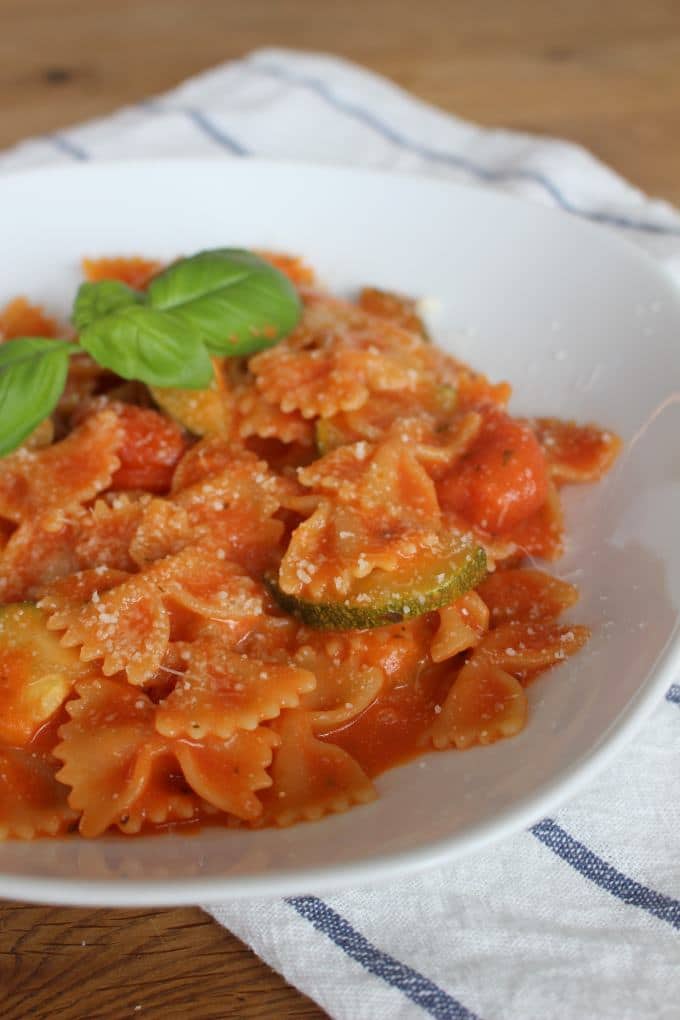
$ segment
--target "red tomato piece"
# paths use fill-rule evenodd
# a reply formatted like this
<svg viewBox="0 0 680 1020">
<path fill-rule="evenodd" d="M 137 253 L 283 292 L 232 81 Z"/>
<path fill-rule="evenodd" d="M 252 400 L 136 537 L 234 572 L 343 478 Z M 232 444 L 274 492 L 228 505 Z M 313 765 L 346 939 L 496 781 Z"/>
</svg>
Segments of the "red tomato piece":
<svg viewBox="0 0 680 1020">
<path fill-rule="evenodd" d="M 116 407 L 124 433 L 123 443 L 117 452 L 121 465 L 112 478 L 111 488 L 118 490 L 143 489 L 150 492 L 161 493 L 169 490 L 175 467 L 189 446 L 186 437 L 177 424 L 153 410 L 132 405 L 121 404 Z"/>
<path fill-rule="evenodd" d="M 476 441 L 470 450 L 437 486 L 438 495 L 443 509 L 458 512 L 473 524 L 494 534 L 508 530 L 534 513 L 544 504 L 548 493 L 548 470 L 545 455 L 530 427 L 501 412 L 493 411 L 488 414 Z"/>
</svg>

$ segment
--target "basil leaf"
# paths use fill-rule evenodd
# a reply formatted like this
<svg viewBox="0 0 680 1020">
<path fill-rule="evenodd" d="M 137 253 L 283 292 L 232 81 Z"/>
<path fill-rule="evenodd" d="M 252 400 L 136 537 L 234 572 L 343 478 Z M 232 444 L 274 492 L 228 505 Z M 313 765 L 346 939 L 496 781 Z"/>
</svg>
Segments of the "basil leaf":
<svg viewBox="0 0 680 1020">
<path fill-rule="evenodd" d="M 78 350 L 77 345 L 53 339 L 23 337 L 6 341 L 0 345 L 0 456 L 4 456 L 16 448 L 54 409 L 64 389 L 70 354 Z"/>
<path fill-rule="evenodd" d="M 210 351 L 216 354 L 232 356 L 250 355 L 275 343 L 294 328 L 300 316 L 300 303 L 296 290 L 286 276 L 269 263 L 250 252 L 237 249 L 218 249 L 204 252 L 176 263 L 154 278 L 148 289 L 149 304 L 197 330 Z"/>
<path fill-rule="evenodd" d="M 194 389 L 206 388 L 214 377 L 210 357 L 196 330 L 156 310 L 137 305 L 130 305 L 91 324 L 80 335 L 80 344 L 100 364 L 126 379 L 135 379 L 150 385 Z"/>
<path fill-rule="evenodd" d="M 72 321 L 77 330 L 82 331 L 99 319 L 125 307 L 141 303 L 144 299 L 144 295 L 119 281 L 111 280 L 83 283 L 77 292 L 72 315 Z"/>
</svg>

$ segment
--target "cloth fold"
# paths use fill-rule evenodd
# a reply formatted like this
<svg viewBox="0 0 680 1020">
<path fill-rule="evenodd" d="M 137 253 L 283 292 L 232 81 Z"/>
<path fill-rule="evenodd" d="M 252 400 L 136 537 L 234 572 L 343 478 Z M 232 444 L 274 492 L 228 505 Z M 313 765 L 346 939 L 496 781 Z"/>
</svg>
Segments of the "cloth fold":
<svg viewBox="0 0 680 1020">
<path fill-rule="evenodd" d="M 680 685 L 673 685 L 633 745 L 609 768 L 553 817 L 473 857 L 383 884 L 332 895 L 231 903 L 209 909 L 213 916 L 251 946 L 263 959 L 338 1020 L 404 1020 L 426 1016 L 448 1020 L 678 1020 L 680 1008 Z M 680 280 L 680 216 L 667 202 L 650 200 L 580 147 L 558 140 L 480 128 L 432 108 L 374 74 L 331 56 L 263 50 L 189 80 L 173 91 L 102 119 L 25 142 L 0 156 L 3 172 L 47 163 L 176 155 L 239 159 L 250 155 L 369 166 L 474 182 L 518 194 L 600 223 L 644 248 Z"/>
</svg>

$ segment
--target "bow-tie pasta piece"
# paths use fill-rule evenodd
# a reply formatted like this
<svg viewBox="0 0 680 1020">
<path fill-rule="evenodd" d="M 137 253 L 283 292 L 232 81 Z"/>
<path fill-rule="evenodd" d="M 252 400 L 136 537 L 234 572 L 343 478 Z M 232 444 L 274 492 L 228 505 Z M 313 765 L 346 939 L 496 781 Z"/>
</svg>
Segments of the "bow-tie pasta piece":
<svg viewBox="0 0 680 1020">
<path fill-rule="evenodd" d="M 181 491 L 221 473 L 232 462 L 234 455 L 234 446 L 226 440 L 218 437 L 206 437 L 193 445 L 184 455 L 176 467 L 172 483 L 171 492 L 174 496 Z"/>
<path fill-rule="evenodd" d="M 58 514 L 60 508 L 85 503 L 107 488 L 120 463 L 117 454 L 121 442 L 122 434 L 115 412 L 105 409 L 92 415 L 69 435 L 58 443 L 36 451 L 21 449 L 0 460 L 0 516 L 16 522 L 53 510 Z"/>
<path fill-rule="evenodd" d="M 14 602 L 32 600 L 47 583 L 67 576 L 80 569 L 81 563 L 76 551 L 82 511 L 71 510 L 57 516 L 51 511 L 27 520 L 15 530 L 0 553 L 0 602 Z"/>
<path fill-rule="evenodd" d="M 55 779 L 55 766 L 43 755 L 20 748 L 0 745 L 0 839 L 10 838 L 27 839 L 48 835 L 53 836 L 62 832 L 77 818 L 77 814 L 67 803 L 68 788 Z"/>
<path fill-rule="evenodd" d="M 490 744 L 500 739 L 514 736 L 524 728 L 527 715 L 527 698 L 523 687 L 513 676 L 489 662 L 474 656 L 457 675 L 432 728 L 432 743 L 439 750 L 453 745 L 460 751 L 476 744 Z"/>
<path fill-rule="evenodd" d="M 27 336 L 51 338 L 59 335 L 59 329 L 57 323 L 53 318 L 47 316 L 40 306 L 32 304 L 23 297 L 17 297 L 12 300 L 0 310 L 0 341 Z"/>
<path fill-rule="evenodd" d="M 502 624 L 485 635 L 474 655 L 488 661 L 520 678 L 524 678 L 536 671 L 544 671 L 579 651 L 586 643 L 590 635 L 589 629 L 581 625 L 559 624 L 552 622 L 512 622 Z"/>
<path fill-rule="evenodd" d="M 80 533 L 75 549 L 82 568 L 107 567 L 127 571 L 134 570 L 136 565 L 130 554 L 129 548 L 142 519 L 144 511 L 144 501 L 134 500 L 120 493 L 111 503 L 105 499 L 98 499 L 80 521 Z"/>
<path fill-rule="evenodd" d="M 363 511 L 372 511 L 380 507 L 387 517 L 420 524 L 439 520 L 440 512 L 435 489 L 432 481 L 410 451 L 396 438 L 374 445 L 363 441 L 339 447 L 300 471 L 299 478 L 304 485 L 332 496 L 340 502 Z"/>
<path fill-rule="evenodd" d="M 169 500 L 154 498 L 144 507 L 140 522 L 131 539 L 129 547 L 130 557 L 137 566 L 142 569 L 155 561 L 179 552 L 193 541 L 193 531 L 187 514 L 183 507 L 177 505 Z"/>
<path fill-rule="evenodd" d="M 489 629 L 489 610 L 477 593 L 473 591 L 468 593 L 451 605 L 439 610 L 439 627 L 431 645 L 431 655 L 433 662 L 438 663 L 450 658 L 479 644 L 483 634 Z"/>
<path fill-rule="evenodd" d="M 280 252 L 258 249 L 256 253 L 262 258 L 269 262 L 285 274 L 303 295 L 313 287 L 316 281 L 316 276 L 314 271 L 302 257 Z"/>
<path fill-rule="evenodd" d="M 154 564 L 146 573 L 146 578 L 154 583 L 165 596 L 192 612 L 216 621 L 241 620 L 261 616 L 264 611 L 264 589 L 245 574 L 241 567 L 226 560 L 223 549 L 207 544 L 188 547 L 176 554 Z"/>
<path fill-rule="evenodd" d="M 455 387 L 457 395 L 457 406 L 460 410 L 475 409 L 493 404 L 500 408 L 505 408 L 512 395 L 512 386 L 507 382 L 492 383 L 487 376 L 471 369 L 461 362 L 456 362 L 457 370 L 455 382 Z"/>
<path fill-rule="evenodd" d="M 92 283 L 105 280 L 117 280 L 135 289 L 145 290 L 152 278 L 164 268 L 161 262 L 137 256 L 113 256 L 115 257 L 82 258 L 82 268 L 85 278 Z"/>
<path fill-rule="evenodd" d="M 217 474 L 178 491 L 173 497 L 174 501 L 185 509 L 197 539 L 208 539 L 223 549 L 226 558 L 241 564 L 251 572 L 260 573 L 277 559 L 277 549 L 284 532 L 284 523 L 273 516 L 282 507 L 279 492 L 281 483 L 270 470 L 267 464 L 246 451 L 232 451 L 232 456 L 227 466 Z"/>
<path fill-rule="evenodd" d="M 353 579 L 367 577 L 374 569 L 393 571 L 424 549 L 427 554 L 440 540 L 440 513 L 432 481 L 410 452 L 393 440 L 377 447 L 361 442 L 334 450 L 299 473 L 300 482 L 325 496 L 313 514 L 294 531 L 280 567 L 279 584 L 285 593 L 320 601 L 325 598 L 336 599 L 349 593 Z"/>
<path fill-rule="evenodd" d="M 317 820 L 327 814 L 344 812 L 354 805 L 367 803 L 376 798 L 375 787 L 358 763 L 346 752 L 336 745 L 319 740 L 313 733 L 311 721 L 306 712 L 293 711 L 285 713 L 275 725 L 282 745 L 276 749 L 271 770 L 273 785 L 262 797 L 265 818 L 285 827 L 301 820 Z"/>
<path fill-rule="evenodd" d="M 125 571 L 104 567 L 97 567 L 74 573 L 45 585 L 37 592 L 39 608 L 47 614 L 47 626 L 49 630 L 66 630 L 73 622 L 85 603 L 89 602 L 96 593 L 102 593 L 127 581 L 131 575 Z"/>
<path fill-rule="evenodd" d="M 53 753 L 64 764 L 58 773 L 59 781 L 71 787 L 68 799 L 70 806 L 81 813 L 80 834 L 89 837 L 100 835 L 114 824 L 127 833 L 138 831 L 146 820 L 156 823 L 173 820 L 186 820 L 194 816 L 199 808 L 198 800 L 186 786 L 178 766 L 167 746 L 154 729 L 154 705 L 143 692 L 112 680 L 96 679 L 76 685 L 77 698 L 69 702 L 67 709 L 70 720 L 59 729 L 60 742 Z"/>
<path fill-rule="evenodd" d="M 408 447 L 433 481 L 437 481 L 452 469 L 476 439 L 483 421 L 482 416 L 476 411 L 454 413 L 457 392 L 452 386 L 433 381 L 427 387 L 407 397 L 403 394 L 378 394 L 357 411 L 341 413 L 330 419 L 319 419 L 315 426 L 316 443 L 320 454 L 325 455 L 339 447 L 361 441 L 376 443 L 389 439 L 400 441 L 403 446 Z"/>
<path fill-rule="evenodd" d="M 208 736 L 201 743 L 178 740 L 175 745 L 175 753 L 187 782 L 196 794 L 207 803 L 244 821 L 254 821 L 262 814 L 262 806 L 256 792 L 271 787 L 272 781 L 267 771 L 272 761 L 273 748 L 279 744 L 279 738 L 273 730 L 262 726 L 253 731 L 238 731 L 226 740 Z"/>
<path fill-rule="evenodd" d="M 435 421 L 433 426 L 419 417 L 402 423 L 398 421 L 393 424 L 391 432 L 401 437 L 403 442 L 413 444 L 415 456 L 425 468 L 432 479 L 436 481 L 452 470 L 472 445 L 477 437 L 483 421 L 482 416 L 475 411 L 461 413 L 454 418 L 450 416 L 443 421 Z"/>
<path fill-rule="evenodd" d="M 270 615 L 266 613 L 258 618 L 256 626 L 248 628 L 246 634 L 238 638 L 238 652 L 250 659 L 285 664 L 291 664 L 299 644 L 300 624 L 292 617 L 280 615 Z M 204 621 L 196 637 L 216 640 L 226 646 L 230 643 L 225 633 L 225 624 L 212 621 Z M 200 649 L 200 640 L 197 645 Z M 229 630 L 233 633 L 231 626 Z"/>
<path fill-rule="evenodd" d="M 299 706 L 308 713 L 314 732 L 325 732 L 342 725 L 354 718 L 370 705 L 379 694 L 385 681 L 384 673 L 379 667 L 366 665 L 358 661 L 358 656 L 353 655 L 350 641 L 343 635 L 332 635 L 324 639 L 325 647 L 316 648 L 309 644 L 302 646 L 295 655 L 295 662 L 315 675 L 317 681 L 314 689 L 302 695 Z"/>
<path fill-rule="evenodd" d="M 265 439 L 276 439 L 285 444 L 297 443 L 304 447 L 311 447 L 314 443 L 314 429 L 312 423 L 296 411 L 284 412 L 277 406 L 269 402 L 258 392 L 249 387 L 236 394 L 236 428 L 239 437 L 244 440 L 254 437 Z"/>
<path fill-rule="evenodd" d="M 382 290 L 372 287 L 365 287 L 361 291 L 357 302 L 358 306 L 370 314 L 393 323 L 425 339 L 429 339 L 424 323 L 418 312 L 418 303 L 415 299 L 394 292 Z"/>
<path fill-rule="evenodd" d="M 82 663 L 74 650 L 62 647 L 57 636 L 47 630 L 45 614 L 33 605 L 27 604 L 0 606 L 0 740 L 15 746 L 25 746 L 42 726 L 54 715 L 69 695 L 75 681 L 89 671 L 87 665 Z"/>
<path fill-rule="evenodd" d="M 62 638 L 65 647 L 81 646 L 80 657 L 85 663 L 101 659 L 104 676 L 111 676 L 124 670 L 131 684 L 142 685 L 159 670 L 170 636 L 170 619 L 159 591 L 150 584 L 145 584 L 144 579 L 133 576 L 127 581 L 100 596 L 95 593 L 90 602 L 82 607 Z"/>
<path fill-rule="evenodd" d="M 139 833 L 145 824 L 160 825 L 172 822 L 186 822 L 198 816 L 201 810 L 200 798 L 192 791 L 183 774 L 174 750 L 161 740 L 151 737 L 139 750 L 130 773 L 130 781 L 124 796 L 127 805 L 117 816 L 115 823 L 121 831 L 128 835 Z"/>
<path fill-rule="evenodd" d="M 316 680 L 311 672 L 293 665 L 256 660 L 229 650 L 218 641 L 207 641 L 193 646 L 191 659 L 187 671 L 168 698 L 158 706 L 156 724 L 159 732 L 167 736 L 184 736 L 199 739 L 211 734 L 227 740 L 237 729 L 253 730 L 263 721 L 277 717 L 282 709 L 299 705 L 300 695 L 314 688 Z"/>
<path fill-rule="evenodd" d="M 553 479 L 557 483 L 587 483 L 599 480 L 612 466 L 622 447 L 621 439 L 611 432 L 591 424 L 579 425 L 572 421 L 561 421 L 557 419 L 541 418 L 528 421 L 545 452 Z"/>
<path fill-rule="evenodd" d="M 184 481 L 181 487 L 177 486 L 178 474 L 194 451 L 185 456 L 175 475 L 173 494 L 175 500 L 200 522 L 200 510 L 221 512 L 232 507 L 248 505 L 264 518 L 275 513 L 281 505 L 278 494 L 279 480 L 266 463 L 254 454 L 242 448 L 214 444 L 203 448 L 204 454 L 213 470 L 200 478 L 201 461 L 199 454 L 193 462 L 194 472 L 199 473 L 199 478 L 189 484 Z M 190 473 L 187 467 L 185 475 Z"/>
<path fill-rule="evenodd" d="M 320 298 L 306 305 L 302 321 L 292 334 L 276 346 L 255 356 L 250 362 L 250 369 L 255 375 L 257 387 L 268 402 L 278 406 L 286 413 L 299 411 L 306 420 L 319 416 L 328 418 L 342 411 L 356 410 L 365 404 L 371 393 L 398 390 L 415 390 L 420 382 L 423 363 L 419 348 L 425 346 L 420 338 L 384 320 L 379 320 L 356 307 L 332 298 Z"/>
<path fill-rule="evenodd" d="M 489 608 L 492 628 L 513 620 L 529 622 L 556 618 L 578 600 L 578 592 L 574 585 L 539 570 L 527 568 L 519 568 L 497 571 L 486 578 L 478 588 L 478 593 Z"/>
</svg>

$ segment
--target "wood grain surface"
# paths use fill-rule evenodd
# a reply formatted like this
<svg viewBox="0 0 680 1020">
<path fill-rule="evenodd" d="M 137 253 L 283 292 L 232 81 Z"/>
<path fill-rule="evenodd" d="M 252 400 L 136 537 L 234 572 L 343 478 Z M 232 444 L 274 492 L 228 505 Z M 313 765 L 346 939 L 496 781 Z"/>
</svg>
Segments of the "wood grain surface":
<svg viewBox="0 0 680 1020">
<path fill-rule="evenodd" d="M 194 73 L 258 47 L 277 46 L 333 51 L 377 70 L 423 98 L 479 123 L 560 135 L 582 143 L 644 190 L 680 203 L 680 1 L 671 0 L 575 0 L 552 3 L 533 0 L 365 0 L 360 4 L 312 0 L 106 0 L 0 0 L 0 147 L 30 135 L 55 130 L 162 91 Z M 257 960 L 248 949 L 197 910 L 139 911 L 75 910 L 0 904 L 0 1017 L 4 1020 L 117 1020 L 124 1017 L 262 1020 L 323 1017 L 323 1013 Z"/>
<path fill-rule="evenodd" d="M 195 908 L 160 911 L 62 909 L 7 903 L 0 905 L 0 1017 L 4 1020 L 155 1020 L 253 1020 L 287 1018 L 309 1020 L 326 1016 L 312 1003 L 298 994 L 237 940 Z"/>
</svg>

